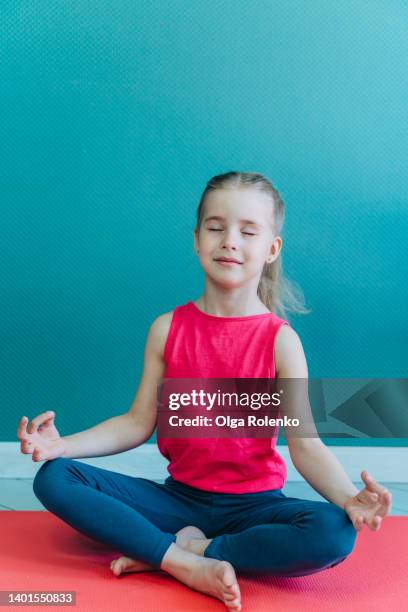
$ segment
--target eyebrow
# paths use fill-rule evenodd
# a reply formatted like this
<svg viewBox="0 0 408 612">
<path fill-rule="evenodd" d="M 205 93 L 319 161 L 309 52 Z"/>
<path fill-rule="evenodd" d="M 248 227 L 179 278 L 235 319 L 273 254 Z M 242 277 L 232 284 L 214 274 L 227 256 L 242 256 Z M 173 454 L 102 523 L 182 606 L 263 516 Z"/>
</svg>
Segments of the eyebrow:
<svg viewBox="0 0 408 612">
<path fill-rule="evenodd" d="M 253 225 L 259 228 L 260 230 L 263 226 L 253 220 L 247 219 L 240 219 L 239 221 L 244 223 Z M 204 222 L 210 221 L 212 220 L 225 221 L 225 218 L 221 216 L 209 216 L 204 219 Z"/>
</svg>

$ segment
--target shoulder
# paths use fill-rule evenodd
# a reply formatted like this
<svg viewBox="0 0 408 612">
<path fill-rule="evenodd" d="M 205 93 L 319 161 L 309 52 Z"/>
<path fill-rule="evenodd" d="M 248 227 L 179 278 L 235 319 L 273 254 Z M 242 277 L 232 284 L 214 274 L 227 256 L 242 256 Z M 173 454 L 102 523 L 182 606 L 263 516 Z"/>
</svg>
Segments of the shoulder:
<svg viewBox="0 0 408 612">
<path fill-rule="evenodd" d="M 308 376 L 308 372 L 306 358 L 304 352 L 302 343 L 299 336 L 293 328 L 289 325 L 282 324 L 278 330 L 275 339 L 275 359 L 276 375 L 282 378 L 287 377 L 304 378 Z"/>
<path fill-rule="evenodd" d="M 160 315 L 153 321 L 150 327 L 148 336 L 148 340 L 159 353 L 163 356 L 166 342 L 170 328 L 174 312 L 174 310 L 171 310 Z"/>
</svg>

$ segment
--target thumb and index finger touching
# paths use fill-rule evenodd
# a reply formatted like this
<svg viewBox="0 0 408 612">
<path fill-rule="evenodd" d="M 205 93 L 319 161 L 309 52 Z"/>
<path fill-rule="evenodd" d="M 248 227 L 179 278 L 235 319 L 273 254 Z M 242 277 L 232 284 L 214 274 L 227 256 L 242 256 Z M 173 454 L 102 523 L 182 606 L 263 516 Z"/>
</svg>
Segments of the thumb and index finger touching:
<svg viewBox="0 0 408 612">
<path fill-rule="evenodd" d="M 20 420 L 17 432 L 17 437 L 22 440 L 27 434 L 31 434 L 35 432 L 42 425 L 51 420 L 55 417 L 55 411 L 49 411 L 42 413 L 34 418 L 28 423 L 28 417 L 24 416 Z"/>
<path fill-rule="evenodd" d="M 366 487 L 367 491 L 369 491 L 372 497 L 376 496 L 382 506 L 382 510 L 380 514 L 384 515 L 390 510 L 392 502 L 392 495 L 388 489 L 384 486 L 376 482 L 374 478 L 365 470 L 361 473 L 361 477 Z"/>
</svg>

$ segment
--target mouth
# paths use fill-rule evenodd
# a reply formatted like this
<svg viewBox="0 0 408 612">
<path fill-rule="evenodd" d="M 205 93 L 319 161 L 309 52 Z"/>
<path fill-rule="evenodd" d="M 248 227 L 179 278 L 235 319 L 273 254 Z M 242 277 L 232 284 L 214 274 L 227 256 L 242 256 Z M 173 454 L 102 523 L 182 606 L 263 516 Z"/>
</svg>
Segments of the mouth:
<svg viewBox="0 0 408 612">
<path fill-rule="evenodd" d="M 236 260 L 224 258 L 218 258 L 220 259 L 215 259 L 216 262 L 221 265 L 226 266 L 237 266 L 242 265 L 242 262 L 240 262 Z"/>
</svg>

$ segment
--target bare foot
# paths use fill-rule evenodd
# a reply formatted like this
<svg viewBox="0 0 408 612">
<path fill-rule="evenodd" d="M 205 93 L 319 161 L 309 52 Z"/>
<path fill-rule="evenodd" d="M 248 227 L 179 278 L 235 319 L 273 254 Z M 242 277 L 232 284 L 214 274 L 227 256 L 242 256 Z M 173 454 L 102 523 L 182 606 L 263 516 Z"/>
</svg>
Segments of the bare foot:
<svg viewBox="0 0 408 612">
<path fill-rule="evenodd" d="M 161 568 L 191 588 L 217 598 L 222 601 L 231 612 L 239 612 L 241 609 L 241 598 L 240 591 L 234 568 L 229 562 L 202 557 L 182 549 L 177 544 L 173 543 L 166 552 L 161 563 Z"/>
<path fill-rule="evenodd" d="M 212 540 L 206 538 L 205 534 L 198 528 L 194 526 L 188 526 L 183 528 L 176 533 L 177 537 L 176 542 L 179 546 L 188 551 L 201 556 L 204 556 L 204 552 L 207 547 Z"/>
<path fill-rule="evenodd" d="M 117 576 L 123 573 L 130 573 L 148 571 L 158 571 L 159 569 L 152 565 L 143 561 L 125 556 L 121 556 L 111 562 L 110 567 L 111 571 Z"/>
<path fill-rule="evenodd" d="M 206 547 L 211 540 L 207 540 L 204 533 L 201 530 L 194 526 L 188 526 L 183 528 L 176 533 L 177 538 L 176 543 L 182 548 L 198 554 L 203 554 Z M 125 556 L 121 556 L 111 562 L 110 567 L 111 571 L 117 576 L 123 573 L 134 573 L 148 571 L 159 571 L 160 569 L 146 562 Z"/>
</svg>

